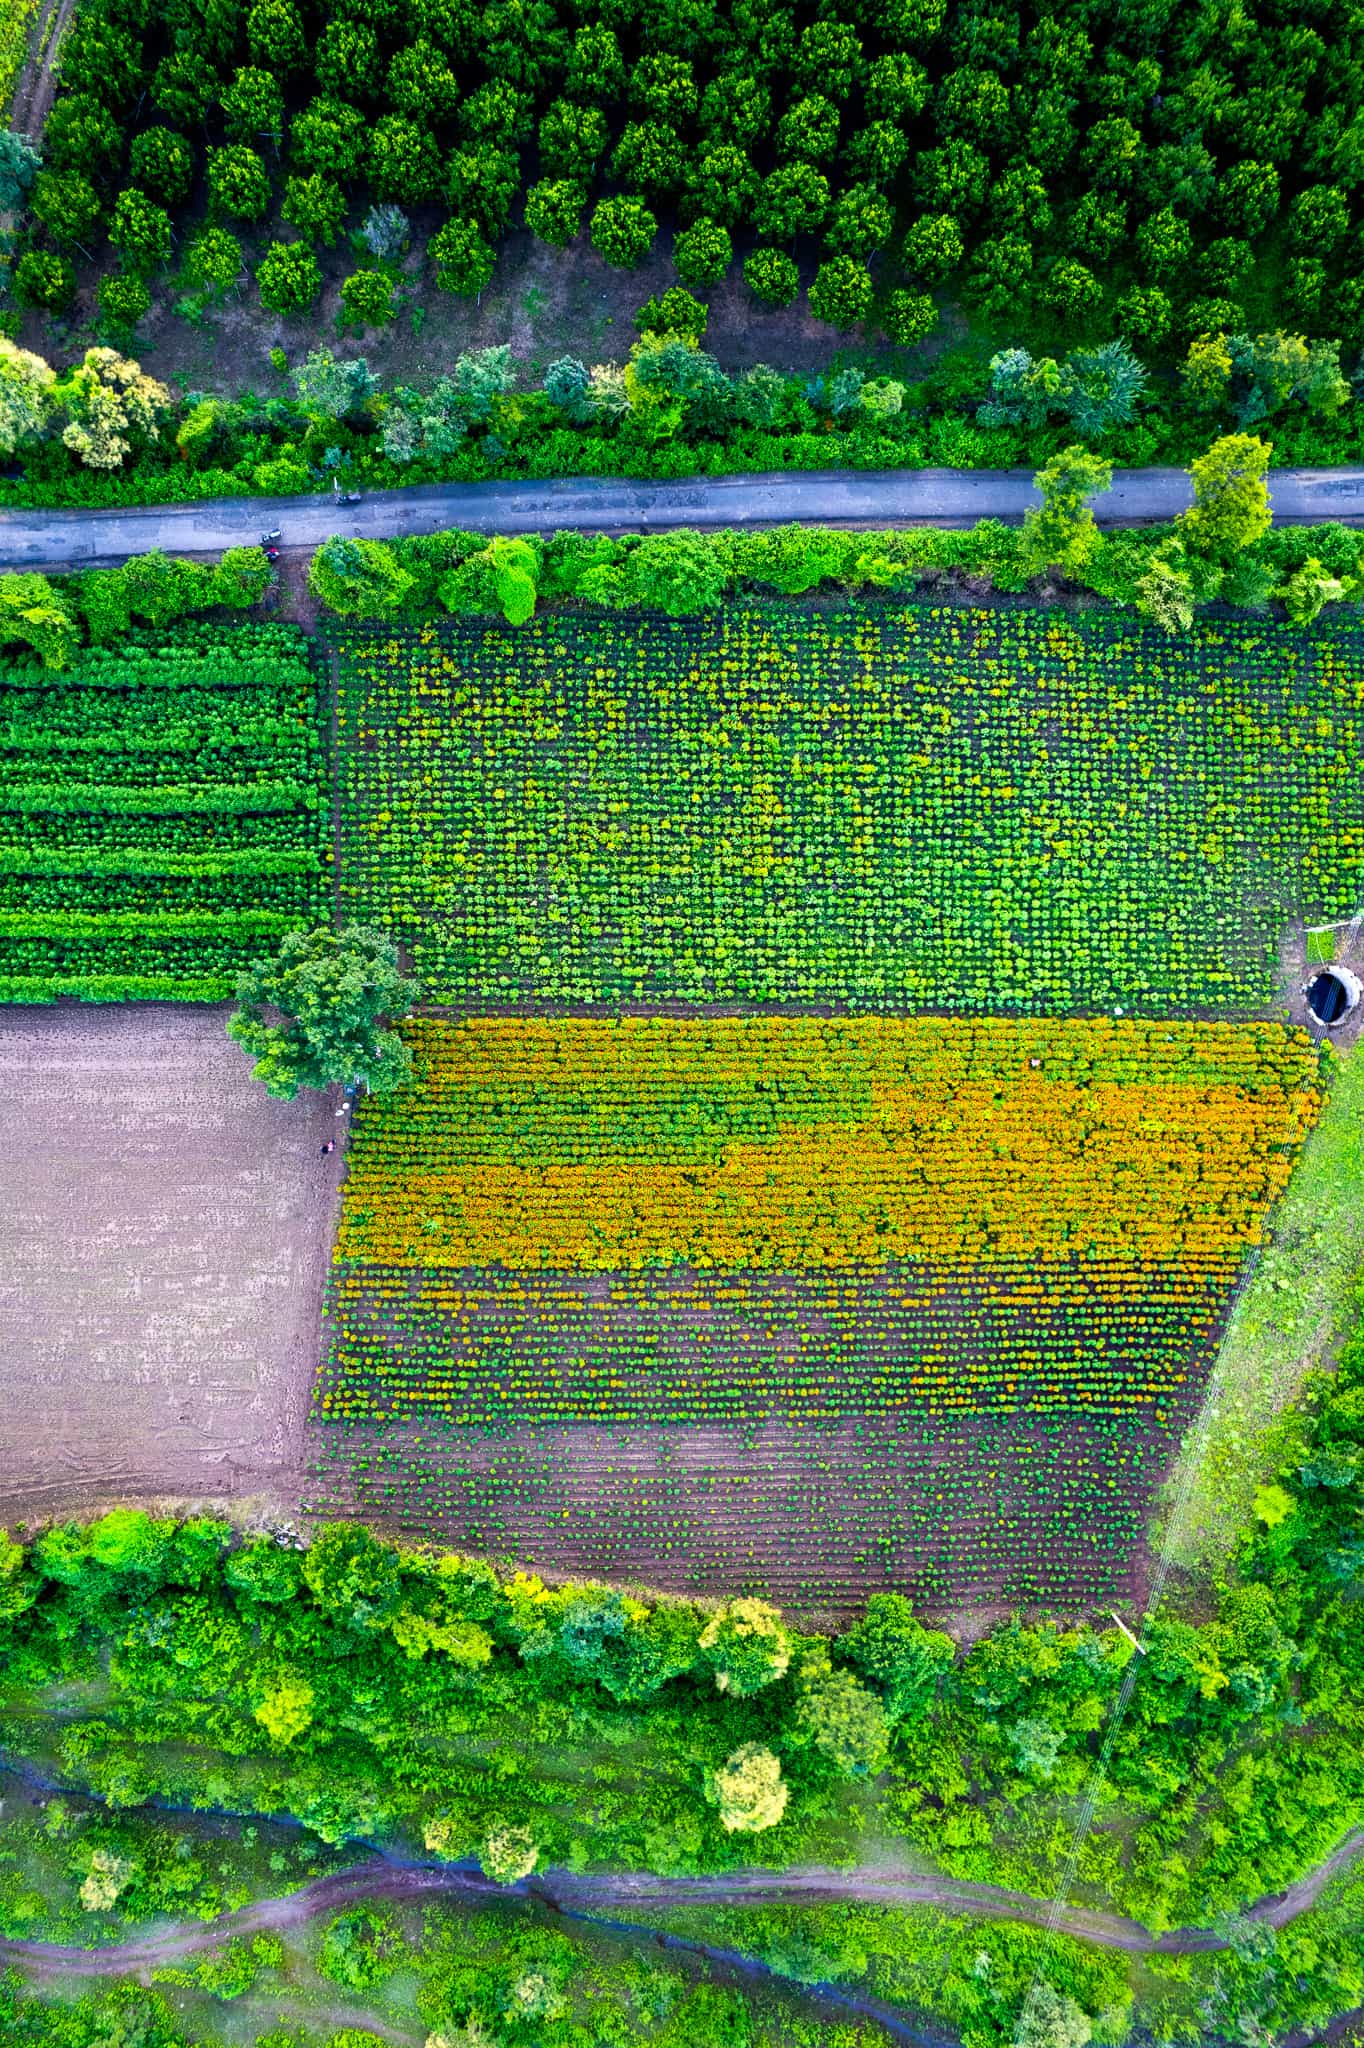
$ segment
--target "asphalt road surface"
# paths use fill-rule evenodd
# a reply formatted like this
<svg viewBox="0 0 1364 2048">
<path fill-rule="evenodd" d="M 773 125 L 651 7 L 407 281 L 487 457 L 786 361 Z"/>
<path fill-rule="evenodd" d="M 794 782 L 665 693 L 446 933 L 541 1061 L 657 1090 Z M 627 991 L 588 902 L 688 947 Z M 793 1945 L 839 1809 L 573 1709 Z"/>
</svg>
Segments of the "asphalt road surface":
<svg viewBox="0 0 1364 2048">
<path fill-rule="evenodd" d="M 532 482 L 432 485 L 369 493 L 356 505 L 340 503 L 331 495 L 229 499 L 121 510 L 0 510 L 0 568 L 114 562 L 158 548 L 168 552 L 216 554 L 229 547 L 257 542 L 265 529 L 281 528 L 286 546 L 312 547 L 337 532 L 382 539 L 455 527 L 511 533 L 545 532 L 573 527 L 606 532 L 773 525 L 793 521 L 875 527 L 922 523 L 962 528 L 988 516 L 1016 523 L 1037 500 L 1029 471 L 928 469 L 882 472 L 847 471 L 776 473 L 656 482 L 591 478 Z M 1364 522 L 1364 469 L 1271 471 L 1270 486 L 1276 520 L 1283 523 Z M 1117 471 L 1112 488 L 1094 501 L 1101 526 L 1171 519 L 1189 503 L 1189 477 L 1176 468 Z"/>
</svg>

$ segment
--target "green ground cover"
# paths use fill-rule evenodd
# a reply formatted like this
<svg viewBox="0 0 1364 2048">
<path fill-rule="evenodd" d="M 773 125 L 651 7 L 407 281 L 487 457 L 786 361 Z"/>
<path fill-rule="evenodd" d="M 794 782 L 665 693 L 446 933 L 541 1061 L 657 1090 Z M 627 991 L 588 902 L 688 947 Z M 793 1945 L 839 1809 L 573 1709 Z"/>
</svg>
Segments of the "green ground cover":
<svg viewBox="0 0 1364 2048">
<path fill-rule="evenodd" d="M 1364 645 L 1353 632 L 1212 621 L 1172 641 L 1105 616 L 1063 619 L 1032 611 L 748 608 L 698 620 L 555 616 L 513 631 L 474 623 L 335 632 L 340 694 L 343 909 L 403 937 L 433 1000 L 477 1006 L 672 998 L 806 1007 L 831 1000 L 869 1009 L 1257 1011 L 1278 1000 L 1278 939 L 1289 920 L 1349 915 L 1360 893 L 1364 840 L 1353 792 Z"/>
<path fill-rule="evenodd" d="M 25 661 L 0 667 L 0 996 L 9 1001 L 44 1001 L 64 992 L 108 1001 L 144 995 L 215 1001 L 231 993 L 236 973 L 291 928 L 326 916 L 331 890 L 325 744 L 317 677 L 301 633 L 281 624 L 179 629 L 131 635 L 115 649 L 91 648 L 58 675 Z"/>
</svg>

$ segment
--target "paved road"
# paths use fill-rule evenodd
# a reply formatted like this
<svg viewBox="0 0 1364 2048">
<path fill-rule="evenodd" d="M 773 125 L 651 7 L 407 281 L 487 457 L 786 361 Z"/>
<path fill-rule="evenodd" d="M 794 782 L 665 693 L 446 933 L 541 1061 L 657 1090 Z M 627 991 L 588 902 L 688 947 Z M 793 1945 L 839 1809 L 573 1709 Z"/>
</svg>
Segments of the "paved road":
<svg viewBox="0 0 1364 2048">
<path fill-rule="evenodd" d="M 212 500 L 193 504 L 118 510 L 0 510 L 0 567 L 116 562 L 149 550 L 214 554 L 280 526 L 287 545 L 309 547 L 338 531 L 380 538 L 459 527 L 516 533 L 571 527 L 611 531 L 776 524 L 791 521 L 877 527 L 921 523 L 963 528 L 988 515 L 1016 523 L 1037 499 L 1029 471 L 929 471 L 777 473 L 652 483 L 595 478 L 541 482 L 432 485 L 368 494 L 358 506 L 339 506 L 330 495 Z M 1340 519 L 1364 524 L 1364 469 L 1272 472 L 1271 489 L 1276 518 L 1288 524 Z M 1096 518 L 1105 525 L 1172 519 L 1189 501 L 1188 475 L 1172 468 L 1118 471 L 1113 488 L 1095 502 Z"/>
</svg>

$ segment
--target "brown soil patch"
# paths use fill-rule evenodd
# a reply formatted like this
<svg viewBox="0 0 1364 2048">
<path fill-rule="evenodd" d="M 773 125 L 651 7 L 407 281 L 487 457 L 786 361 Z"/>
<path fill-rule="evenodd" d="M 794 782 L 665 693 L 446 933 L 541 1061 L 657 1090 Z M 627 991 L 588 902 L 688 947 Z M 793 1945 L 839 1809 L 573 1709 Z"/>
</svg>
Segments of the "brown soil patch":
<svg viewBox="0 0 1364 2048">
<path fill-rule="evenodd" d="M 157 1004 L 91 1008 L 62 1003 L 43 1010 L 0 1012 L 0 1150 L 7 1162 L 0 1193 L 0 1342 L 5 1398 L 0 1408 L 0 1520 L 47 1517 L 118 1500 L 258 1496 L 292 1506 L 343 1154 L 321 1157 L 320 1146 L 338 1127 L 330 1100 L 310 1095 L 290 1105 L 270 1100 L 224 1032 L 225 1009 Z"/>
<path fill-rule="evenodd" d="M 633 314 L 649 298 L 676 284 L 670 228 L 662 229 L 648 258 L 635 272 L 614 271 L 597 256 L 585 234 L 563 251 L 553 250 L 520 228 L 505 236 L 490 284 L 477 301 L 439 292 L 420 253 L 445 216 L 435 209 L 413 209 L 412 251 L 405 261 L 399 316 L 382 331 L 338 337 L 342 280 L 374 259 L 347 239 L 317 252 L 324 281 L 322 297 L 309 314 L 288 320 L 263 308 L 252 281 L 196 326 L 173 312 L 179 294 L 168 276 L 152 281 L 153 308 L 140 327 L 132 351 L 152 374 L 200 390 L 282 395 L 288 387 L 268 363 L 270 349 L 282 346 L 292 363 L 322 343 L 345 355 L 364 354 L 383 382 L 425 384 L 448 370 L 461 350 L 509 342 L 525 377 L 535 382 L 549 362 L 566 353 L 591 362 L 624 359 L 637 337 Z M 840 352 L 901 378 L 920 378 L 948 339 L 961 339 L 963 322 L 949 310 L 942 332 L 914 349 L 895 348 L 878 335 L 843 336 L 812 317 L 804 291 L 789 309 L 763 308 L 742 280 L 743 246 L 736 245 L 735 261 L 717 286 L 696 288 L 712 312 L 705 344 L 731 372 L 765 362 L 787 371 L 826 370 Z M 70 322 L 31 313 L 24 318 L 23 344 L 47 354 L 79 351 L 95 339 L 98 279 L 118 266 L 107 244 L 93 264 L 81 268 L 78 304 Z M 296 239 L 294 231 L 276 217 L 241 233 L 247 270 L 253 274 L 270 241 Z M 183 215 L 176 234 L 182 249 L 202 222 Z M 802 284 L 808 286 L 817 264 L 802 263 Z"/>
</svg>

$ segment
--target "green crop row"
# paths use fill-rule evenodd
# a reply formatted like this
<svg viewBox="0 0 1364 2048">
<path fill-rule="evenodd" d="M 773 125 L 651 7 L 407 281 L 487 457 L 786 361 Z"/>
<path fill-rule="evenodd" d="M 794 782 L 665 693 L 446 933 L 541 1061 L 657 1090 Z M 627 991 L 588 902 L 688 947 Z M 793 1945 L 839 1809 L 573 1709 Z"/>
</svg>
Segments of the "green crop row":
<svg viewBox="0 0 1364 2048">
<path fill-rule="evenodd" d="M 0 667 L 0 808 L 13 820 L 0 851 L 0 979 L 13 1001 L 44 1001 L 65 993 L 100 1000 L 173 997 L 215 1001 L 230 993 L 240 971 L 290 929 L 324 919 L 329 909 L 327 763 L 318 680 L 301 634 L 273 625 L 169 630 L 131 637 L 116 649 L 94 649 L 56 675 L 25 662 Z M 90 776 L 107 760 L 116 772 L 108 781 Z"/>
</svg>

